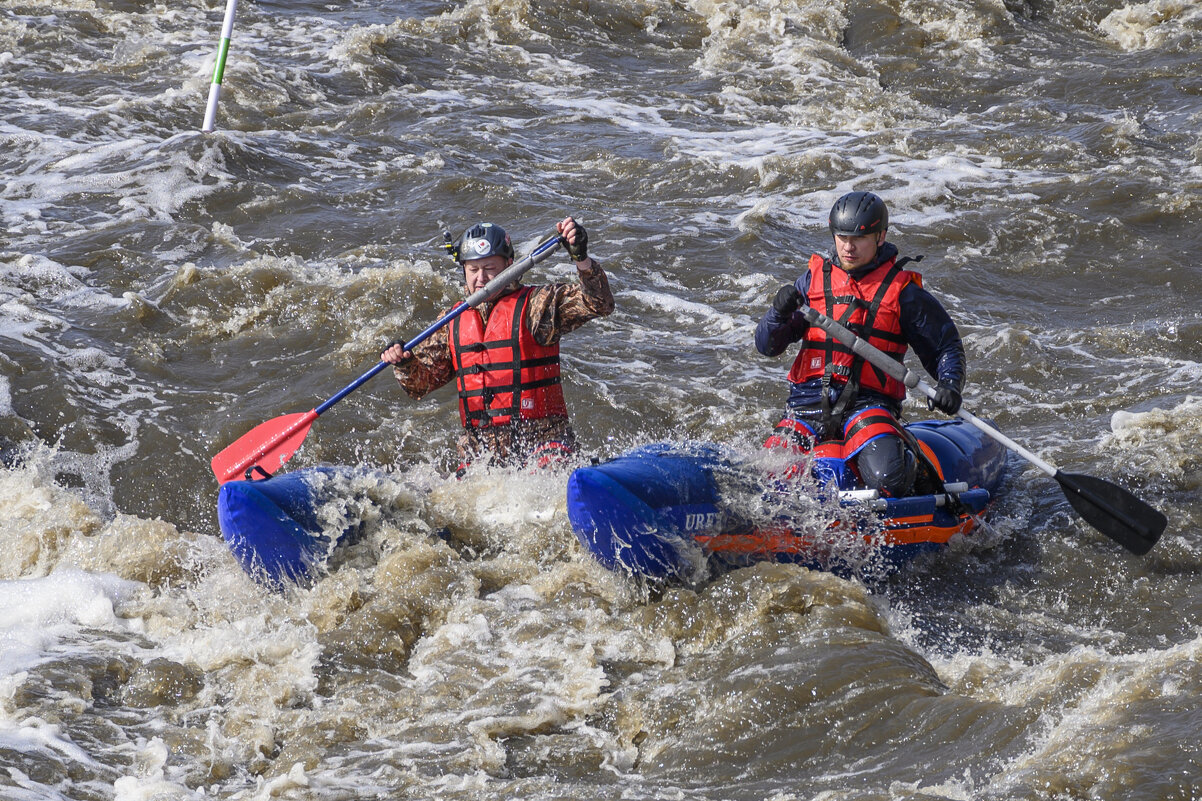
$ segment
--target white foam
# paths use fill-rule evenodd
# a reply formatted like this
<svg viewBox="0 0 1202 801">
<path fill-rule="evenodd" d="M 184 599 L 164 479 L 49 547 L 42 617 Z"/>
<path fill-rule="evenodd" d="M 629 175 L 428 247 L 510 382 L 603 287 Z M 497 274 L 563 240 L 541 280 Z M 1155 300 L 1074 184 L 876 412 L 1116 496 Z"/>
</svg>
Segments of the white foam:
<svg viewBox="0 0 1202 801">
<path fill-rule="evenodd" d="M 728 332 L 740 327 L 747 319 L 742 316 L 738 319 L 715 308 L 708 304 L 690 300 L 662 292 L 637 290 L 627 293 L 633 298 L 641 302 L 651 309 L 672 314 L 678 323 L 693 325 L 704 324 L 713 332 Z"/>
<path fill-rule="evenodd" d="M 1202 6 L 1193 0 L 1148 0 L 1148 2 L 1128 4 L 1112 11 L 1098 23 L 1099 32 L 1126 51 L 1160 49 L 1179 41 L 1195 43 L 1202 39 Z"/>
<path fill-rule="evenodd" d="M 43 578 L 0 581 L 0 681 L 39 663 L 55 645 L 69 638 L 81 628 L 124 629 L 126 624 L 114 612 L 114 605 L 131 596 L 140 585 L 114 576 L 68 569 L 54 572 Z"/>
</svg>

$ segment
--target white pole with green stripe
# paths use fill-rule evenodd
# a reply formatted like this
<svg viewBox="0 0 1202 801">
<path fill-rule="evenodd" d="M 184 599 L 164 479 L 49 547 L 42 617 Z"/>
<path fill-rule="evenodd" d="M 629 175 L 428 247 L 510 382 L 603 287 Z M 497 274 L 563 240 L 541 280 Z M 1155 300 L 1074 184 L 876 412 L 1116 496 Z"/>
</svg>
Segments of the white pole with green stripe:
<svg viewBox="0 0 1202 801">
<path fill-rule="evenodd" d="M 221 90 L 222 79 L 230 44 L 237 5 L 238 0 L 227 0 L 227 4 L 219 46 L 202 129 L 203 132 L 212 132 L 214 128 L 216 112 Z"/>
</svg>

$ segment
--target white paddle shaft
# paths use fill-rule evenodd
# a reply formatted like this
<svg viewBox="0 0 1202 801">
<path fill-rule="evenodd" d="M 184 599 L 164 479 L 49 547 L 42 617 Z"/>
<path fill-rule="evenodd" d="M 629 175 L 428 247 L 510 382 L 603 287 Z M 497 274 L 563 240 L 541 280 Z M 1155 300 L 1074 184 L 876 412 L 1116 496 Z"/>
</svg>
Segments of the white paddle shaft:
<svg viewBox="0 0 1202 801">
<path fill-rule="evenodd" d="M 935 399 L 936 390 L 903 364 L 876 348 L 841 324 L 808 306 L 804 306 L 801 310 L 808 322 L 821 328 L 837 340 L 851 348 L 854 353 L 887 373 L 911 389 L 916 389 L 930 399 Z M 996 429 L 961 407 L 957 415 L 1009 449 L 1017 453 L 1050 476 L 1055 477 L 1059 471 L 1055 466 L 1043 460 Z"/>
</svg>

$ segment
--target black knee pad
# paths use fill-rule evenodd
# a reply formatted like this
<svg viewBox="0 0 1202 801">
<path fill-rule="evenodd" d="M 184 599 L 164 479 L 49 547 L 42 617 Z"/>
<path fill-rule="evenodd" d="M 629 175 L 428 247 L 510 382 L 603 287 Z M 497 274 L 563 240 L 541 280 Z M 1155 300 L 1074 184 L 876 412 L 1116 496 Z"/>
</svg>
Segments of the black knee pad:
<svg viewBox="0 0 1202 801">
<path fill-rule="evenodd" d="M 863 481 L 868 488 L 875 489 L 894 497 L 902 497 L 912 493 L 917 471 L 917 462 L 914 454 L 907 449 L 904 443 L 898 436 L 881 436 L 872 440 L 864 446 L 856 456 L 857 467 Z"/>
</svg>

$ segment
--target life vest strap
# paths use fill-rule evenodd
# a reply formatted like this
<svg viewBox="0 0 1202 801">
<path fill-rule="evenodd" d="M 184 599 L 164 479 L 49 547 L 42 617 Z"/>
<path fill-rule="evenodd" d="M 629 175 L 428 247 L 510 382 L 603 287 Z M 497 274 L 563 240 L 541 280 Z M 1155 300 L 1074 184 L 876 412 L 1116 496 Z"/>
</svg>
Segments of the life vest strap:
<svg viewBox="0 0 1202 801">
<path fill-rule="evenodd" d="M 489 395 L 493 396 L 515 392 L 515 387 L 503 386 L 486 386 L 478 389 L 460 391 L 458 394 L 460 398 L 469 398 Z M 536 389 L 562 383 L 561 376 L 557 375 L 521 384 L 523 389 Z"/>
<path fill-rule="evenodd" d="M 516 361 L 494 362 L 486 364 L 476 364 L 468 367 L 460 368 L 455 371 L 456 376 L 472 375 L 495 372 L 512 372 L 516 369 L 520 370 L 559 365 L 559 360 L 555 357 L 520 358 Z"/>
</svg>

